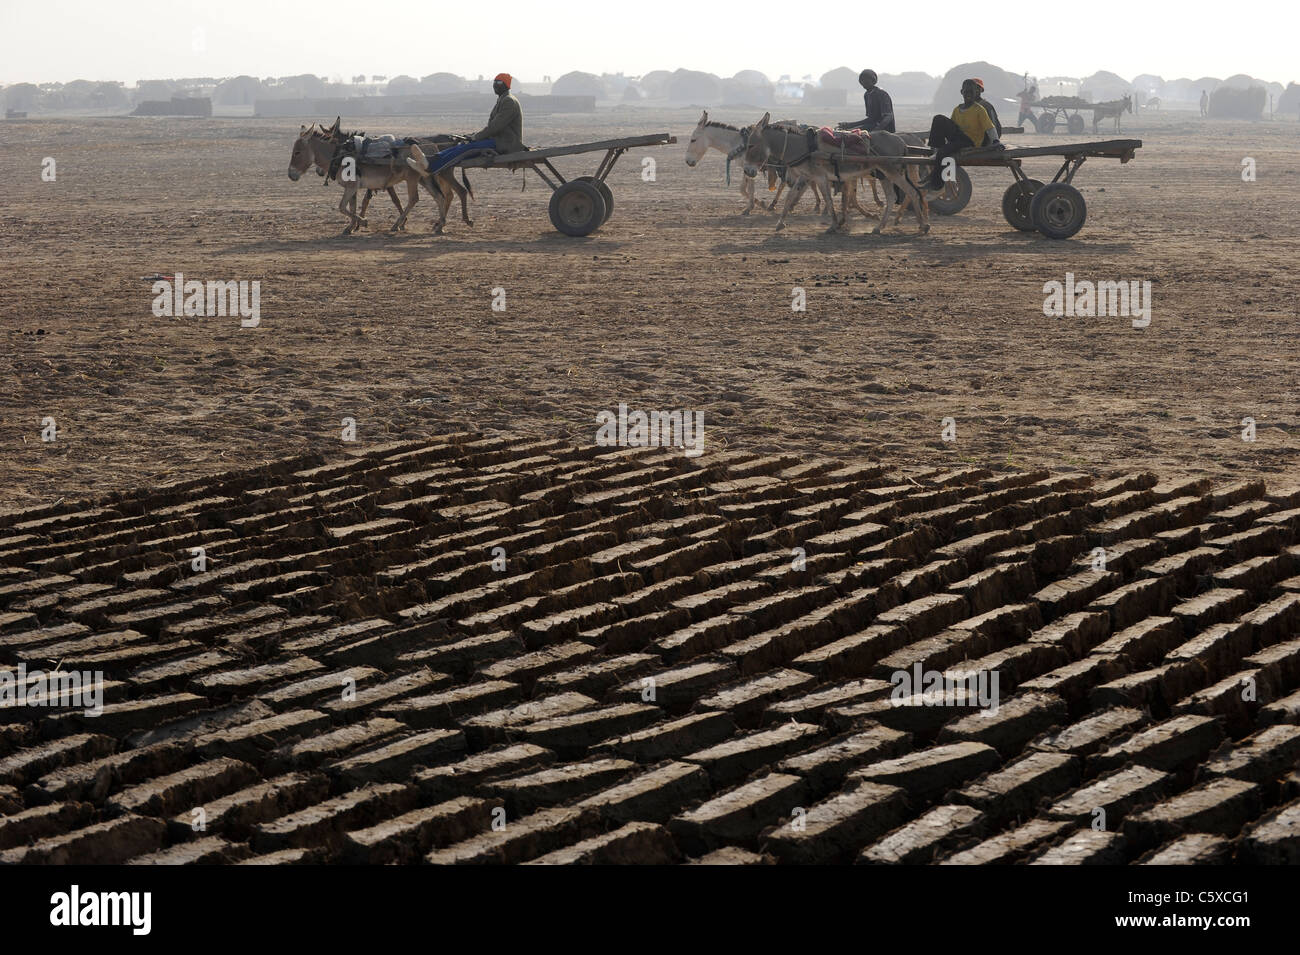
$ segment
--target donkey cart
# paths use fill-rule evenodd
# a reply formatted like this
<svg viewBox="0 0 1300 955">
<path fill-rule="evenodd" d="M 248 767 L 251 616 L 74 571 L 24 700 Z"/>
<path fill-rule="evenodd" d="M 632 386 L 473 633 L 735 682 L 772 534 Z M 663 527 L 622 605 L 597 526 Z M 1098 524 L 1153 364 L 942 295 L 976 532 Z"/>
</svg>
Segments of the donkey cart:
<svg viewBox="0 0 1300 955">
<path fill-rule="evenodd" d="M 1117 158 L 1123 163 L 1130 161 L 1142 144 L 1141 140 L 1122 139 L 1117 140 L 1036 147 L 995 148 L 985 147 L 965 150 L 952 156 L 957 165 L 962 195 L 969 200 L 969 177 L 962 173 L 962 166 L 999 166 L 1009 168 L 1015 180 L 1003 195 L 1002 210 L 1007 222 L 1020 231 L 1037 231 L 1050 238 L 1065 239 L 1077 233 L 1086 221 L 1086 204 L 1082 195 L 1072 184 L 1072 179 L 1085 160 L 1090 157 Z M 1024 159 L 1045 156 L 1061 157 L 1062 164 L 1049 184 L 1027 177 L 1020 167 Z M 914 156 L 899 161 L 911 164 L 930 164 L 932 160 Z"/>
<path fill-rule="evenodd" d="M 532 169 L 552 190 L 549 208 L 550 221 L 558 231 L 568 236 L 585 236 L 591 234 L 608 220 L 613 210 L 613 196 L 605 180 L 620 156 L 630 148 L 674 144 L 677 138 L 666 133 L 563 146 L 546 147 L 505 154 L 480 154 L 458 163 L 459 167 L 482 168 Z M 606 152 L 593 175 L 566 180 L 550 161 L 556 157 L 602 151 Z"/>
</svg>

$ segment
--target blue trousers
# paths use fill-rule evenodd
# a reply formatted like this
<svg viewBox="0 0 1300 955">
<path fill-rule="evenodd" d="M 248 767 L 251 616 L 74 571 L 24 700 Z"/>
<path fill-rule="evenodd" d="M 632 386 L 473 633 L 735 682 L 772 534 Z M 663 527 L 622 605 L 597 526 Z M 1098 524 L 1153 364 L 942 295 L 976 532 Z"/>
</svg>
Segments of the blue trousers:
<svg viewBox="0 0 1300 955">
<path fill-rule="evenodd" d="M 486 140 L 473 141 L 456 145 L 442 151 L 429 160 L 429 171 L 432 175 L 453 161 L 469 152 L 487 149 L 495 149 L 495 139 L 484 139 Z"/>
</svg>

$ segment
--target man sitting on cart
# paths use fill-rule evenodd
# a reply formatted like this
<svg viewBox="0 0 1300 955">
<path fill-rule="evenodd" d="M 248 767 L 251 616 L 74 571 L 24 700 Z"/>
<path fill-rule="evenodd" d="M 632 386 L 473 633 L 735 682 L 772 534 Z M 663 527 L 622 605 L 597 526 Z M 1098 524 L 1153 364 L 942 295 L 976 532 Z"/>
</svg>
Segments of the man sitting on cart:
<svg viewBox="0 0 1300 955">
<path fill-rule="evenodd" d="M 860 85 L 864 88 L 864 103 L 866 110 L 866 117 L 862 120 L 837 124 L 839 129 L 861 129 L 871 132 L 883 129 L 892 132 L 896 132 L 892 101 L 889 94 L 877 86 L 878 76 L 873 70 L 865 69 L 859 76 Z"/>
<path fill-rule="evenodd" d="M 974 82 L 978 87 L 979 93 L 976 101 L 985 109 L 997 132 L 999 139 L 1002 134 L 1002 127 L 995 107 L 984 96 L 985 89 L 982 79 L 978 78 L 974 78 Z"/>
<path fill-rule="evenodd" d="M 979 102 L 980 88 L 975 79 L 966 79 L 961 86 L 963 103 L 954 108 L 950 117 L 934 115 L 928 141 L 935 154 L 935 163 L 930 175 L 929 188 L 943 189 L 942 171 L 945 159 L 967 148 L 998 144 L 999 140 L 997 129 L 984 107 Z"/>
<path fill-rule="evenodd" d="M 467 137 L 469 141 L 458 144 L 436 154 L 429 161 L 429 173 L 433 174 L 460 158 L 485 150 L 493 150 L 499 154 L 519 152 L 525 149 L 522 139 L 522 110 L 518 99 L 510 92 L 512 77 L 507 73 L 500 73 L 494 79 L 493 90 L 499 97 L 491 112 L 486 127 Z"/>
</svg>

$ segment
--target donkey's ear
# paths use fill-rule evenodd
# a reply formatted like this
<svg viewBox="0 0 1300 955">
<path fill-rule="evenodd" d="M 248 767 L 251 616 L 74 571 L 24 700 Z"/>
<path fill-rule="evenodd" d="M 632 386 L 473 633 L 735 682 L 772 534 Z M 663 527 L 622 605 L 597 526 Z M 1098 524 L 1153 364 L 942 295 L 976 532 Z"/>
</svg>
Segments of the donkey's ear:
<svg viewBox="0 0 1300 955">
<path fill-rule="evenodd" d="M 762 118 L 759 122 L 758 126 L 767 126 L 770 121 L 770 112 L 765 112 Z"/>
<path fill-rule="evenodd" d="M 699 125 L 704 125 L 708 122 L 708 117 L 707 110 L 703 110 Z"/>
</svg>

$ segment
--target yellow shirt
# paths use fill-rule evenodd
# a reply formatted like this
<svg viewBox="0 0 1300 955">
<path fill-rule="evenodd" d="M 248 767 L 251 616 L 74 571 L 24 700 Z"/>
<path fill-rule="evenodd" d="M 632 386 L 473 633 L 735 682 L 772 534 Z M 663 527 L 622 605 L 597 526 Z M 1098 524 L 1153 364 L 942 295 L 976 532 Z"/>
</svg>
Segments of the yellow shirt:
<svg viewBox="0 0 1300 955">
<path fill-rule="evenodd" d="M 967 107 L 963 104 L 955 107 L 951 115 L 952 120 L 970 139 L 975 146 L 982 146 L 987 131 L 994 129 L 994 125 L 982 105 L 976 102 Z"/>
</svg>

